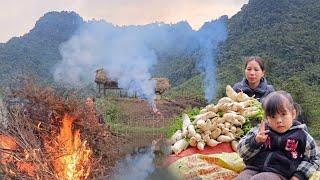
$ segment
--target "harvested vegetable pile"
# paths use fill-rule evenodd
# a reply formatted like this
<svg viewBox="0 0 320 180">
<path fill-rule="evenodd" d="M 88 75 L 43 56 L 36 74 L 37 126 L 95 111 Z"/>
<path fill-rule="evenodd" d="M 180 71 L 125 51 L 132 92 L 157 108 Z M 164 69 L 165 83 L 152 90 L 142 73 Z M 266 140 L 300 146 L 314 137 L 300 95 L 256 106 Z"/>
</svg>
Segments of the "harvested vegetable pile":
<svg viewBox="0 0 320 180">
<path fill-rule="evenodd" d="M 253 97 L 249 97 L 243 92 L 236 93 L 229 84 L 226 88 L 227 97 L 221 98 L 216 105 L 212 104 L 207 105 L 204 109 L 200 110 L 199 114 L 195 114 L 191 117 L 186 114 L 182 114 L 182 125 L 171 137 L 169 141 L 172 151 L 176 154 L 178 154 L 189 146 L 197 147 L 199 150 L 203 150 L 206 145 L 213 147 L 223 142 L 231 142 L 233 149 L 236 151 L 237 141 L 251 129 L 252 120 L 262 120 L 264 115 L 260 102 Z"/>
</svg>

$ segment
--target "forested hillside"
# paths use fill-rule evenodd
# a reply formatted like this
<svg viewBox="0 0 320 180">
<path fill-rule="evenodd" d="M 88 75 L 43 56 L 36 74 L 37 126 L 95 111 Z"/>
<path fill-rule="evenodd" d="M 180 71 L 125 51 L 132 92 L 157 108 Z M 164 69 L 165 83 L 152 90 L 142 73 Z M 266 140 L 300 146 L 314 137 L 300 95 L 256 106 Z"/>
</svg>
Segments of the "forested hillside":
<svg viewBox="0 0 320 180">
<path fill-rule="evenodd" d="M 71 37 L 83 22 L 83 19 L 77 14 L 73 12 L 51 12 L 47 13 L 36 22 L 35 27 L 26 34 L 24 36 L 11 38 L 7 43 L 0 44 L 0 69 L 1 71 L 0 75 L 1 83 L 5 83 L 10 80 L 12 76 L 26 74 L 32 74 L 35 76 L 42 77 L 43 80 L 52 79 L 50 69 L 62 58 L 59 52 L 59 45 Z"/>
<path fill-rule="evenodd" d="M 311 127 L 312 134 L 319 136 L 313 127 L 320 126 L 320 91 L 320 44 L 320 0 L 250 0 L 248 4 L 244 5 L 240 12 L 228 19 L 228 39 L 219 45 L 217 61 L 217 78 L 218 98 L 224 96 L 224 89 L 227 84 L 233 84 L 243 78 L 243 61 L 246 56 L 258 55 L 264 57 L 267 67 L 267 79 L 278 90 L 287 90 L 301 106 L 303 110 L 303 118 Z M 214 22 L 209 22 L 198 31 L 193 31 L 187 22 L 181 22 L 176 24 L 151 24 L 143 26 L 135 26 L 121 27 L 110 25 L 105 26 L 111 28 L 110 31 L 128 31 L 132 30 L 146 36 L 149 44 L 157 56 L 157 63 L 151 73 L 155 76 L 165 76 L 169 78 L 173 87 L 171 91 L 167 93 L 168 98 L 182 96 L 193 97 L 204 100 L 204 87 L 203 78 L 197 66 L 201 53 L 201 43 L 195 41 L 202 32 Z M 32 73 L 46 80 L 52 81 L 52 68 L 62 58 L 59 52 L 60 44 L 71 38 L 81 25 L 86 24 L 80 16 L 74 12 L 51 12 L 46 14 L 36 22 L 35 27 L 23 36 L 13 38 L 6 43 L 0 43 L 0 83 L 7 83 L 12 75 Z M 206 49 L 206 51 L 217 51 L 213 50 Z"/>
<path fill-rule="evenodd" d="M 267 71 L 267 80 L 275 86 L 276 90 L 285 90 L 291 93 L 295 101 L 301 105 L 302 111 L 302 119 L 308 124 L 313 135 L 320 138 L 317 128 L 320 126 L 320 91 L 320 5 L 320 1 L 314 0 L 250 0 L 249 3 L 243 6 L 240 12 L 233 16 L 228 21 L 228 39 L 220 45 L 220 49 L 217 60 L 218 94 L 217 98 L 224 96 L 225 88 L 227 84 L 233 84 L 239 81 L 243 78 L 245 57 L 255 55 L 259 55 L 265 60 Z M 203 96 L 203 84 L 202 79 L 196 76 L 187 82 L 173 89 L 176 92 L 170 92 L 168 96 L 174 95 L 195 94 L 198 96 Z"/>
<path fill-rule="evenodd" d="M 242 7 L 241 11 L 229 19 L 228 28 L 228 39 L 222 46 L 218 60 L 218 74 L 220 86 L 223 87 L 227 84 L 232 84 L 240 80 L 243 75 L 244 64 L 243 63 L 244 57 L 254 55 L 260 55 L 266 60 L 267 70 L 267 78 L 270 83 L 274 85 L 277 90 L 286 90 L 292 94 L 297 102 L 302 106 L 303 112 L 303 117 L 308 123 L 314 127 L 320 125 L 320 92 L 319 94 L 320 83 L 320 1 L 316 0 L 250 0 L 248 4 Z M 220 97 L 224 89 L 220 88 Z"/>
<path fill-rule="evenodd" d="M 26 74 L 30 73 L 39 77 L 43 80 L 52 80 L 53 70 L 53 66 L 63 59 L 60 53 L 61 44 L 67 41 L 83 27 L 94 27 L 94 29 L 100 28 L 99 32 L 103 35 L 108 34 L 112 37 L 124 33 L 125 36 L 130 33 L 144 38 L 145 44 L 157 54 L 157 63 L 151 71 L 153 76 L 165 76 L 169 78 L 173 86 L 179 85 L 194 76 L 200 73 L 197 68 L 196 65 L 200 57 L 199 51 L 201 48 L 198 39 L 205 33 L 213 28 L 214 21 L 206 23 L 208 28 L 202 31 L 194 31 L 188 23 L 184 21 L 179 22 L 175 24 L 153 23 L 141 26 L 118 26 L 110 24 L 104 20 L 96 21 L 94 20 L 86 22 L 75 12 L 48 12 L 37 21 L 34 28 L 27 33 L 20 37 L 13 37 L 6 43 L 0 43 L 0 63 L 1 77 L 0 82 L 3 83 L 9 80 L 13 76 L 19 74 Z M 228 20 L 224 17 L 224 21 Z M 114 41 L 111 37 L 110 41 Z"/>
</svg>

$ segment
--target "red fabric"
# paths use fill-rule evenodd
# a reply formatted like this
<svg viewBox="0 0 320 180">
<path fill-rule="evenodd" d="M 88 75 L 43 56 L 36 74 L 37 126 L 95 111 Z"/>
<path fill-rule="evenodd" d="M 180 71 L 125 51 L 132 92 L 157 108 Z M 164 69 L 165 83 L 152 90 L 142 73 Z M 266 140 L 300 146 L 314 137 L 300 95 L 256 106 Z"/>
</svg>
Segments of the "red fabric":
<svg viewBox="0 0 320 180">
<path fill-rule="evenodd" d="M 228 153 L 235 152 L 232 150 L 231 143 L 221 143 L 214 147 L 206 146 L 205 146 L 204 150 L 200 150 L 195 147 L 193 147 L 189 146 L 186 150 L 183 151 L 179 154 L 178 155 L 172 154 L 167 157 L 165 161 L 164 166 L 168 166 L 172 163 L 183 157 L 188 156 L 194 154 L 216 154 L 225 152 Z"/>
</svg>

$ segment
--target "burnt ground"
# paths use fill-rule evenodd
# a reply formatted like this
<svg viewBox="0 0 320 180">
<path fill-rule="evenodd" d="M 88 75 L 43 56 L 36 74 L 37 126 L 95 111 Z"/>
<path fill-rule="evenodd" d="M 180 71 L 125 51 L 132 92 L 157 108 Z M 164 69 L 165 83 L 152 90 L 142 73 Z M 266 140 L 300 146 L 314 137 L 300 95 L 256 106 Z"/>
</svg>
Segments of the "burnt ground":
<svg viewBox="0 0 320 180">
<path fill-rule="evenodd" d="M 122 109 L 125 114 L 125 118 L 129 118 L 131 120 L 135 120 L 135 122 L 140 123 L 149 123 L 145 121 L 148 120 L 152 121 L 150 120 L 156 121 L 159 123 L 162 121 L 166 121 L 166 122 L 177 116 L 181 114 L 182 111 L 189 107 L 201 107 L 205 106 L 205 104 L 201 102 L 197 102 L 191 99 L 174 99 L 176 100 L 168 99 L 163 99 L 157 100 L 155 101 L 157 109 L 159 110 L 161 114 L 160 115 L 156 115 L 152 110 L 152 109 L 146 100 L 142 100 L 129 98 L 122 98 L 116 100 L 123 109 Z"/>
</svg>

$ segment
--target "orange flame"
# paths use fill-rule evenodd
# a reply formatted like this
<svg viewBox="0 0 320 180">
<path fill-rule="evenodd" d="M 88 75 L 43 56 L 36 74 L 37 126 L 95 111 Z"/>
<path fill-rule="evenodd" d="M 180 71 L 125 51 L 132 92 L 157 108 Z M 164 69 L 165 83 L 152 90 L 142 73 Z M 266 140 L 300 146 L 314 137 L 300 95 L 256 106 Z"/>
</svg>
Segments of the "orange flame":
<svg viewBox="0 0 320 180">
<path fill-rule="evenodd" d="M 1 153 L 0 151 L 0 163 L 2 164 L 6 164 L 11 162 L 15 162 L 17 166 L 17 167 L 20 171 L 25 172 L 31 176 L 35 175 L 34 174 L 34 170 L 35 170 L 31 163 L 28 163 L 21 161 L 13 156 L 11 155 L 12 151 L 17 150 L 18 146 L 14 138 L 10 137 L 11 136 L 0 135 L 0 148 L 4 150 L 6 152 Z M 24 155 L 25 153 L 25 159 L 29 159 L 29 155 L 27 151 L 25 149 Z M 5 170 L 11 173 L 12 174 L 16 174 L 10 169 Z"/>
<path fill-rule="evenodd" d="M 17 149 L 17 145 L 14 139 L 8 136 L 2 135 L 0 135 L 0 148 L 6 150 L 15 150 Z M 12 155 L 11 157 L 9 153 L 1 153 L 0 151 L 0 163 L 4 163 L 2 164 L 12 161 Z"/>
<path fill-rule="evenodd" d="M 50 155 L 53 159 L 53 166 L 56 173 L 59 179 L 64 180 L 76 180 L 85 179 L 90 175 L 91 169 L 90 159 L 92 152 L 87 145 L 87 141 L 81 141 L 80 135 L 80 131 L 76 130 L 73 134 L 72 125 L 74 118 L 68 115 L 65 115 L 62 122 L 62 126 L 60 129 L 60 134 L 56 138 L 54 142 L 58 142 L 55 144 L 49 143 L 45 143 L 45 148 Z M 14 163 L 20 172 L 24 172 L 31 176 L 35 176 L 37 165 L 31 162 L 30 161 L 30 156 L 38 153 L 39 149 L 34 149 L 30 152 L 26 149 L 24 149 L 24 159 L 20 159 L 13 156 L 12 152 L 18 150 L 18 145 L 16 140 L 12 137 L 0 134 L 0 164 Z M 6 169 L 6 171 L 12 174 L 16 174 L 14 169 Z M 38 126 L 39 128 L 41 124 L 39 122 Z M 47 137 L 48 139 L 52 139 L 52 137 Z M 46 138 L 43 139 L 48 142 Z"/>
<path fill-rule="evenodd" d="M 90 157 L 92 152 L 87 146 L 85 141 L 82 142 L 80 136 L 80 131 L 77 129 L 73 135 L 72 129 L 72 125 L 74 118 L 66 114 L 63 119 L 62 126 L 60 129 L 60 133 L 58 137 L 57 136 L 57 141 L 61 151 L 58 159 L 54 163 L 54 167 L 60 179 L 72 180 L 81 179 L 86 179 L 90 173 Z"/>
</svg>

